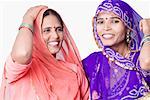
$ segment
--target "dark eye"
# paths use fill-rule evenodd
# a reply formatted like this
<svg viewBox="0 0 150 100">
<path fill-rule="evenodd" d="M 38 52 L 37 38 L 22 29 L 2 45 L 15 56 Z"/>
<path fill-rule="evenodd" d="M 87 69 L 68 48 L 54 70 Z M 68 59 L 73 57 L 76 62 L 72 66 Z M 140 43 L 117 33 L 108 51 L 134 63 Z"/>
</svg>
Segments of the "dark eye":
<svg viewBox="0 0 150 100">
<path fill-rule="evenodd" d="M 97 24 L 103 24 L 105 22 L 103 20 L 99 20 L 98 22 L 97 20 Z"/>
<path fill-rule="evenodd" d="M 114 23 L 119 23 L 121 21 L 117 20 L 113 19 L 115 20 L 112 20 L 112 23 L 116 24 Z"/>
<path fill-rule="evenodd" d="M 63 32 L 63 29 L 62 28 L 58 28 L 57 27 L 56 32 L 60 33 L 58 32 Z"/>
<path fill-rule="evenodd" d="M 48 29 L 46 29 L 42 32 L 47 33 L 51 31 L 52 30 Z"/>
</svg>

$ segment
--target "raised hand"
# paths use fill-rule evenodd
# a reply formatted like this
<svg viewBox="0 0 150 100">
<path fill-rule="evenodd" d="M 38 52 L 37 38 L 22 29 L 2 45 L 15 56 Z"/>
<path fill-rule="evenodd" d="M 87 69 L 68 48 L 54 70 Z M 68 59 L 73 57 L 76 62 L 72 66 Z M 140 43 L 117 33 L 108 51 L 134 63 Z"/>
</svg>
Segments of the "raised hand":
<svg viewBox="0 0 150 100">
<path fill-rule="evenodd" d="M 40 11 L 41 10 L 45 8 L 47 8 L 47 6 L 39 5 L 41 6 L 37 6 L 29 8 L 25 14 L 23 18 L 23 23 L 27 25 L 29 26 L 27 27 L 26 25 L 26 28 L 25 29 L 23 25 L 23 28 L 18 28 L 20 29 L 19 33 L 16 38 L 16 40 L 13 47 L 11 54 L 13 61 L 20 64 L 28 64 L 31 60 L 32 55 L 33 41 L 33 34 L 31 30 L 30 29 L 33 25 L 34 20 L 35 20 L 38 15 L 38 14 Z"/>
<path fill-rule="evenodd" d="M 47 8 L 47 6 L 46 6 L 41 5 L 37 6 L 29 8 L 23 17 L 23 22 L 27 22 L 27 23 L 32 25 L 38 14 L 40 10 L 45 9 L 43 8 Z"/>
<path fill-rule="evenodd" d="M 145 35 L 150 34 L 150 18 L 146 19 L 142 19 L 140 22 L 140 29 L 144 34 Z"/>
</svg>

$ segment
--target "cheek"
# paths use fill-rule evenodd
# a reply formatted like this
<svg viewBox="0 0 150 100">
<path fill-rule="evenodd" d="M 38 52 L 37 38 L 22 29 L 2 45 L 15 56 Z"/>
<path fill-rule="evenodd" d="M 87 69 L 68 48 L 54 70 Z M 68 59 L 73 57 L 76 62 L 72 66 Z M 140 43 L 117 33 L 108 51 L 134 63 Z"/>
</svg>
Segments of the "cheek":
<svg viewBox="0 0 150 100">
<path fill-rule="evenodd" d="M 64 37 L 63 34 L 59 34 L 59 39 L 62 40 L 63 40 Z"/>
<path fill-rule="evenodd" d="M 43 34 L 42 37 L 43 35 L 43 40 L 46 42 L 48 40 L 48 36 L 47 36 Z"/>
<path fill-rule="evenodd" d="M 119 34 L 118 38 L 121 40 L 124 40 L 125 38 L 125 34 Z"/>
<path fill-rule="evenodd" d="M 102 32 L 102 27 L 98 26 L 97 27 L 97 32 Z"/>
<path fill-rule="evenodd" d="M 125 32 L 119 31 L 117 35 L 116 36 L 117 39 L 120 40 L 124 40 L 126 35 L 125 36 Z"/>
<path fill-rule="evenodd" d="M 119 27 L 121 26 L 116 25 L 116 27 L 113 27 L 114 32 L 118 35 L 118 36 L 123 37 L 125 36 L 126 32 L 124 27 Z"/>
</svg>

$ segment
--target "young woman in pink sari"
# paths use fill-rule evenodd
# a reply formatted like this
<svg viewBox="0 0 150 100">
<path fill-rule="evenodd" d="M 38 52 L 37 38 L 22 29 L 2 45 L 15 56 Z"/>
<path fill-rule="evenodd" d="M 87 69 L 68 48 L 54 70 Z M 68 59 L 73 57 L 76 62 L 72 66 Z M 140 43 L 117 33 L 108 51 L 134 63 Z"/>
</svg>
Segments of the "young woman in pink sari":
<svg viewBox="0 0 150 100">
<path fill-rule="evenodd" d="M 80 61 L 81 61 L 79 54 L 74 42 L 60 16 L 55 10 L 49 9 L 45 6 L 37 6 L 29 9 L 23 17 L 23 21 L 19 29 L 19 33 L 14 44 L 11 54 L 7 60 L 4 69 L 3 79 L 1 88 L 0 93 L 0 100 L 88 100 L 89 90 L 88 86 L 88 82 L 86 78 Z"/>
</svg>

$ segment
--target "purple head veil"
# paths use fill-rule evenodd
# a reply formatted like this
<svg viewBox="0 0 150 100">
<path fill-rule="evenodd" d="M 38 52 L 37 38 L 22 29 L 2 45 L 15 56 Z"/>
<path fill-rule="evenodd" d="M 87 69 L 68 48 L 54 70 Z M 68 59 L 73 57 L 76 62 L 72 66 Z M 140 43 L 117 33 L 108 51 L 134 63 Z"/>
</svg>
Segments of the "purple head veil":
<svg viewBox="0 0 150 100">
<path fill-rule="evenodd" d="M 124 23 L 127 27 L 128 28 L 131 30 L 130 35 L 131 40 L 129 45 L 131 50 L 131 52 L 133 51 L 139 51 L 140 49 L 140 44 L 142 37 L 143 39 L 143 34 L 144 33 L 140 32 L 139 25 L 139 23 L 142 18 L 137 12 L 126 3 L 124 1 L 118 0 L 104 0 L 98 7 L 96 11 L 96 13 L 94 19 L 94 37 L 98 46 L 103 52 L 103 54 L 107 57 L 112 60 L 115 60 L 117 64 L 126 67 L 128 69 L 134 69 L 135 67 L 134 63 L 120 55 L 118 52 L 116 52 L 110 48 L 103 45 L 103 44 L 98 34 L 96 27 L 96 20 L 99 12 L 104 11 L 108 11 L 112 12 L 120 17 L 120 18 Z M 131 57 L 132 55 L 132 53 L 130 55 Z"/>
<path fill-rule="evenodd" d="M 142 18 L 139 14 L 126 3 L 124 1 L 118 0 L 104 0 L 98 7 L 96 11 L 94 22 L 94 34 L 95 32 L 94 36 L 96 40 L 97 41 L 99 46 L 102 48 L 104 48 L 104 47 L 100 39 L 96 30 L 96 18 L 99 12 L 104 11 L 110 11 L 119 16 L 128 28 L 132 30 L 131 35 L 131 39 L 130 48 L 133 50 L 137 50 L 139 49 L 141 40 L 143 36 L 143 35 L 142 31 L 141 33 L 139 27 L 139 23 Z"/>
</svg>

